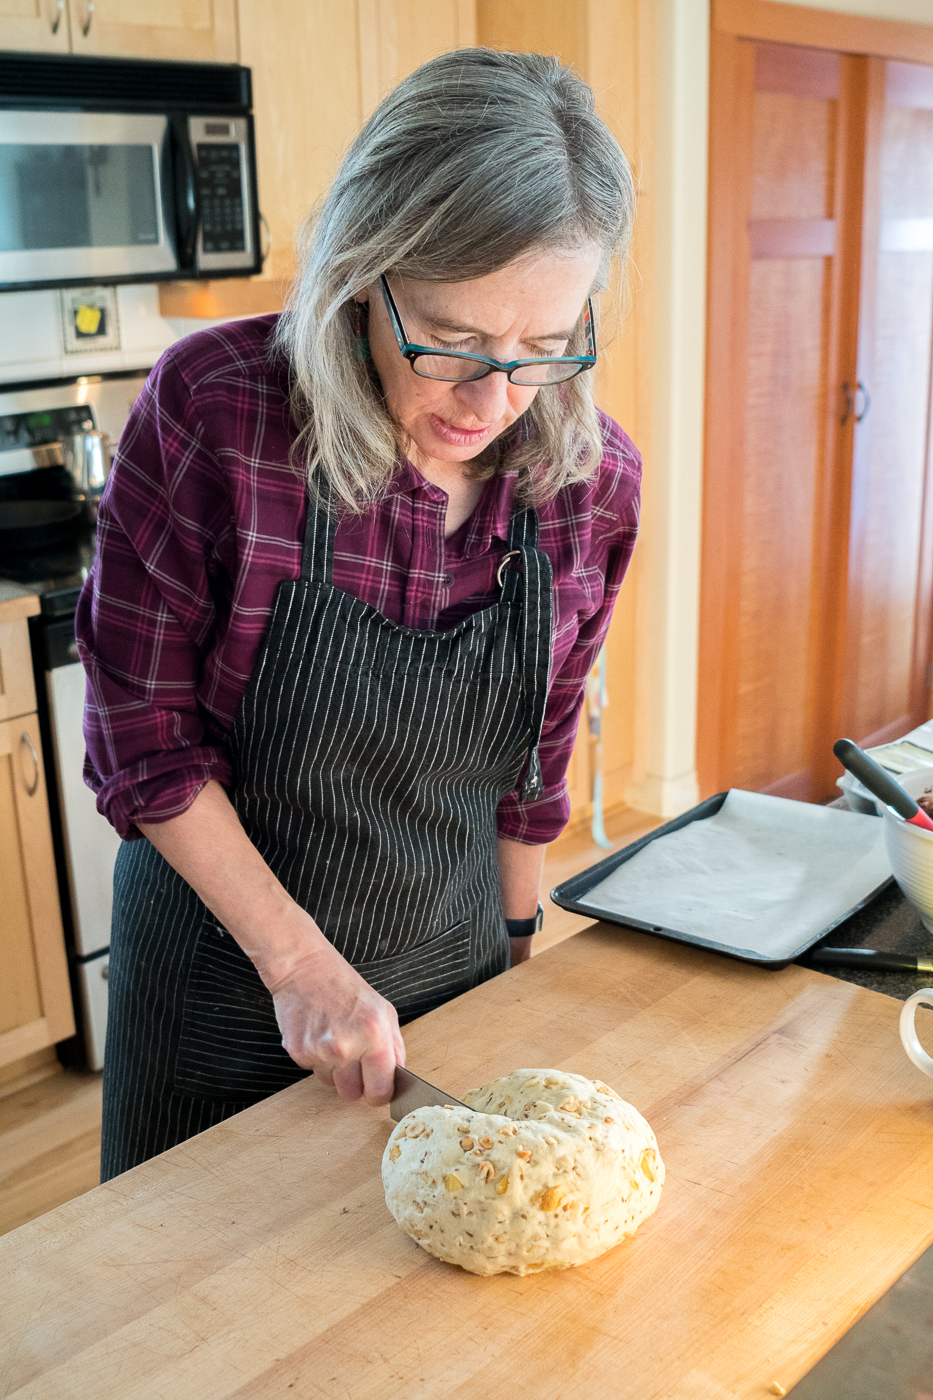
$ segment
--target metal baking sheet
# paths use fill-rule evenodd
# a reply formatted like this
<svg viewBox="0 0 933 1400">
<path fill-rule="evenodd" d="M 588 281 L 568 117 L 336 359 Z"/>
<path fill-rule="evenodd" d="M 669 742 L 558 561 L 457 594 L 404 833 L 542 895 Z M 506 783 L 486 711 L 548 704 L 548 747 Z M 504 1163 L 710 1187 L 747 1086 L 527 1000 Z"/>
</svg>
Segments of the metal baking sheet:
<svg viewBox="0 0 933 1400">
<path fill-rule="evenodd" d="M 783 951 L 779 957 L 718 941 L 683 928 L 645 921 L 619 911 L 584 902 L 595 887 L 651 844 L 719 812 L 729 794 L 722 791 L 642 838 L 559 885 L 551 893 L 552 900 L 560 907 L 588 917 L 639 930 L 657 936 L 686 943 L 763 967 L 777 969 L 785 966 L 829 934 L 832 930 L 866 905 L 892 882 L 890 874 L 880 880 L 862 897 L 840 911 L 838 915 L 807 936 L 801 938 L 798 946 Z M 860 820 L 879 820 L 873 817 Z M 771 799 L 781 803 L 785 799 Z"/>
</svg>

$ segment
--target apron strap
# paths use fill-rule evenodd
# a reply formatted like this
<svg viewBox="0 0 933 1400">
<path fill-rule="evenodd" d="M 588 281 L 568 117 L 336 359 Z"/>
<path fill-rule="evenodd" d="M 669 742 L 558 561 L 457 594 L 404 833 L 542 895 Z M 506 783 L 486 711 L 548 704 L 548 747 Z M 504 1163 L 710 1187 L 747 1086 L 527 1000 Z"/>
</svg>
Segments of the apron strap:
<svg viewBox="0 0 933 1400">
<path fill-rule="evenodd" d="M 503 575 L 502 600 L 523 602 L 521 634 L 522 696 L 530 734 L 529 743 L 530 752 L 520 791 L 522 801 L 536 800 L 543 794 L 543 778 L 538 751 L 550 681 L 552 626 L 552 567 L 548 555 L 538 548 L 539 524 L 536 511 L 530 508 L 513 514 L 509 532 L 509 549 L 520 555 L 520 567 L 507 567 Z"/>
<path fill-rule="evenodd" d="M 332 583 L 332 574 L 336 521 L 334 515 L 319 504 L 309 495 L 307 499 L 307 516 L 300 578 L 318 583 Z M 331 500 L 329 484 L 323 474 L 318 472 L 315 480 L 324 502 Z"/>
</svg>

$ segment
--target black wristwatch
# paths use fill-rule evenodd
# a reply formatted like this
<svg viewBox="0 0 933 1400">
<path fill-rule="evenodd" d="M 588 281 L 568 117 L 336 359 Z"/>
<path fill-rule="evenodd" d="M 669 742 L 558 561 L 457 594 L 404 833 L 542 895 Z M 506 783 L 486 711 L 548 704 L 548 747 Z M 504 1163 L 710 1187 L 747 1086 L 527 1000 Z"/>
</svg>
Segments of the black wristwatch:
<svg viewBox="0 0 933 1400">
<path fill-rule="evenodd" d="M 541 930 L 543 922 L 544 910 L 540 901 L 537 906 L 537 911 L 535 916 L 525 919 L 505 919 L 509 938 L 530 937 Z"/>
</svg>

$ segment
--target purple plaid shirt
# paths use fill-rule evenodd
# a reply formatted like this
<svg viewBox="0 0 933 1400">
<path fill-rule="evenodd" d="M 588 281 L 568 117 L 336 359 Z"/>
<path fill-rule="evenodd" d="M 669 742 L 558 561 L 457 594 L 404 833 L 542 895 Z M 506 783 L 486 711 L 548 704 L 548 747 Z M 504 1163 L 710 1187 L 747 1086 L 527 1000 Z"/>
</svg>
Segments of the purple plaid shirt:
<svg viewBox="0 0 933 1400">
<path fill-rule="evenodd" d="M 138 837 L 135 821 L 165 821 L 186 809 L 209 778 L 229 786 L 234 777 L 226 739 L 265 638 L 278 583 L 299 576 L 307 504 L 304 483 L 288 459 L 293 440 L 284 365 L 269 356 L 275 316 L 262 316 L 198 333 L 179 342 L 160 359 L 127 423 L 99 513 L 99 555 L 80 599 L 75 626 L 87 678 L 85 775 L 101 810 L 123 837 Z M 541 543 L 554 568 L 554 626 L 552 675 L 540 752 L 546 792 L 536 803 L 506 795 L 498 810 L 499 835 L 536 845 L 558 836 L 570 813 L 565 780 L 587 676 L 603 640 L 636 537 L 640 467 L 639 454 L 614 422 L 603 416 L 605 451 L 599 472 L 588 482 L 567 487 L 540 509 Z M 441 630 L 496 601 L 496 570 L 505 550 L 516 477 L 492 477 L 474 513 L 450 540 L 443 539 L 447 496 L 403 461 L 387 495 L 371 513 L 338 521 L 333 584 L 405 626 Z"/>
</svg>

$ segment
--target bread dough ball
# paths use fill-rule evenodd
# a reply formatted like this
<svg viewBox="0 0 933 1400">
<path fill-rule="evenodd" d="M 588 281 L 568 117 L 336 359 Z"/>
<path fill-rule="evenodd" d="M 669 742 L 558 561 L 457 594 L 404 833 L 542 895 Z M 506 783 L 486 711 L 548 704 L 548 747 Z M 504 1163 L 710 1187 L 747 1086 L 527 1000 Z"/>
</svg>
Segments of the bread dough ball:
<svg viewBox="0 0 933 1400">
<path fill-rule="evenodd" d="M 396 1126 L 386 1147 L 381 1168 L 387 1205 L 400 1227 L 430 1253 L 476 1274 L 512 1273 L 520 1275 L 551 1268 L 568 1268 L 595 1258 L 632 1233 L 656 1209 L 665 1175 L 654 1134 L 642 1115 L 605 1084 L 561 1071 L 522 1069 L 463 1095 L 468 1109 L 435 1106 L 413 1111 Z"/>
</svg>

